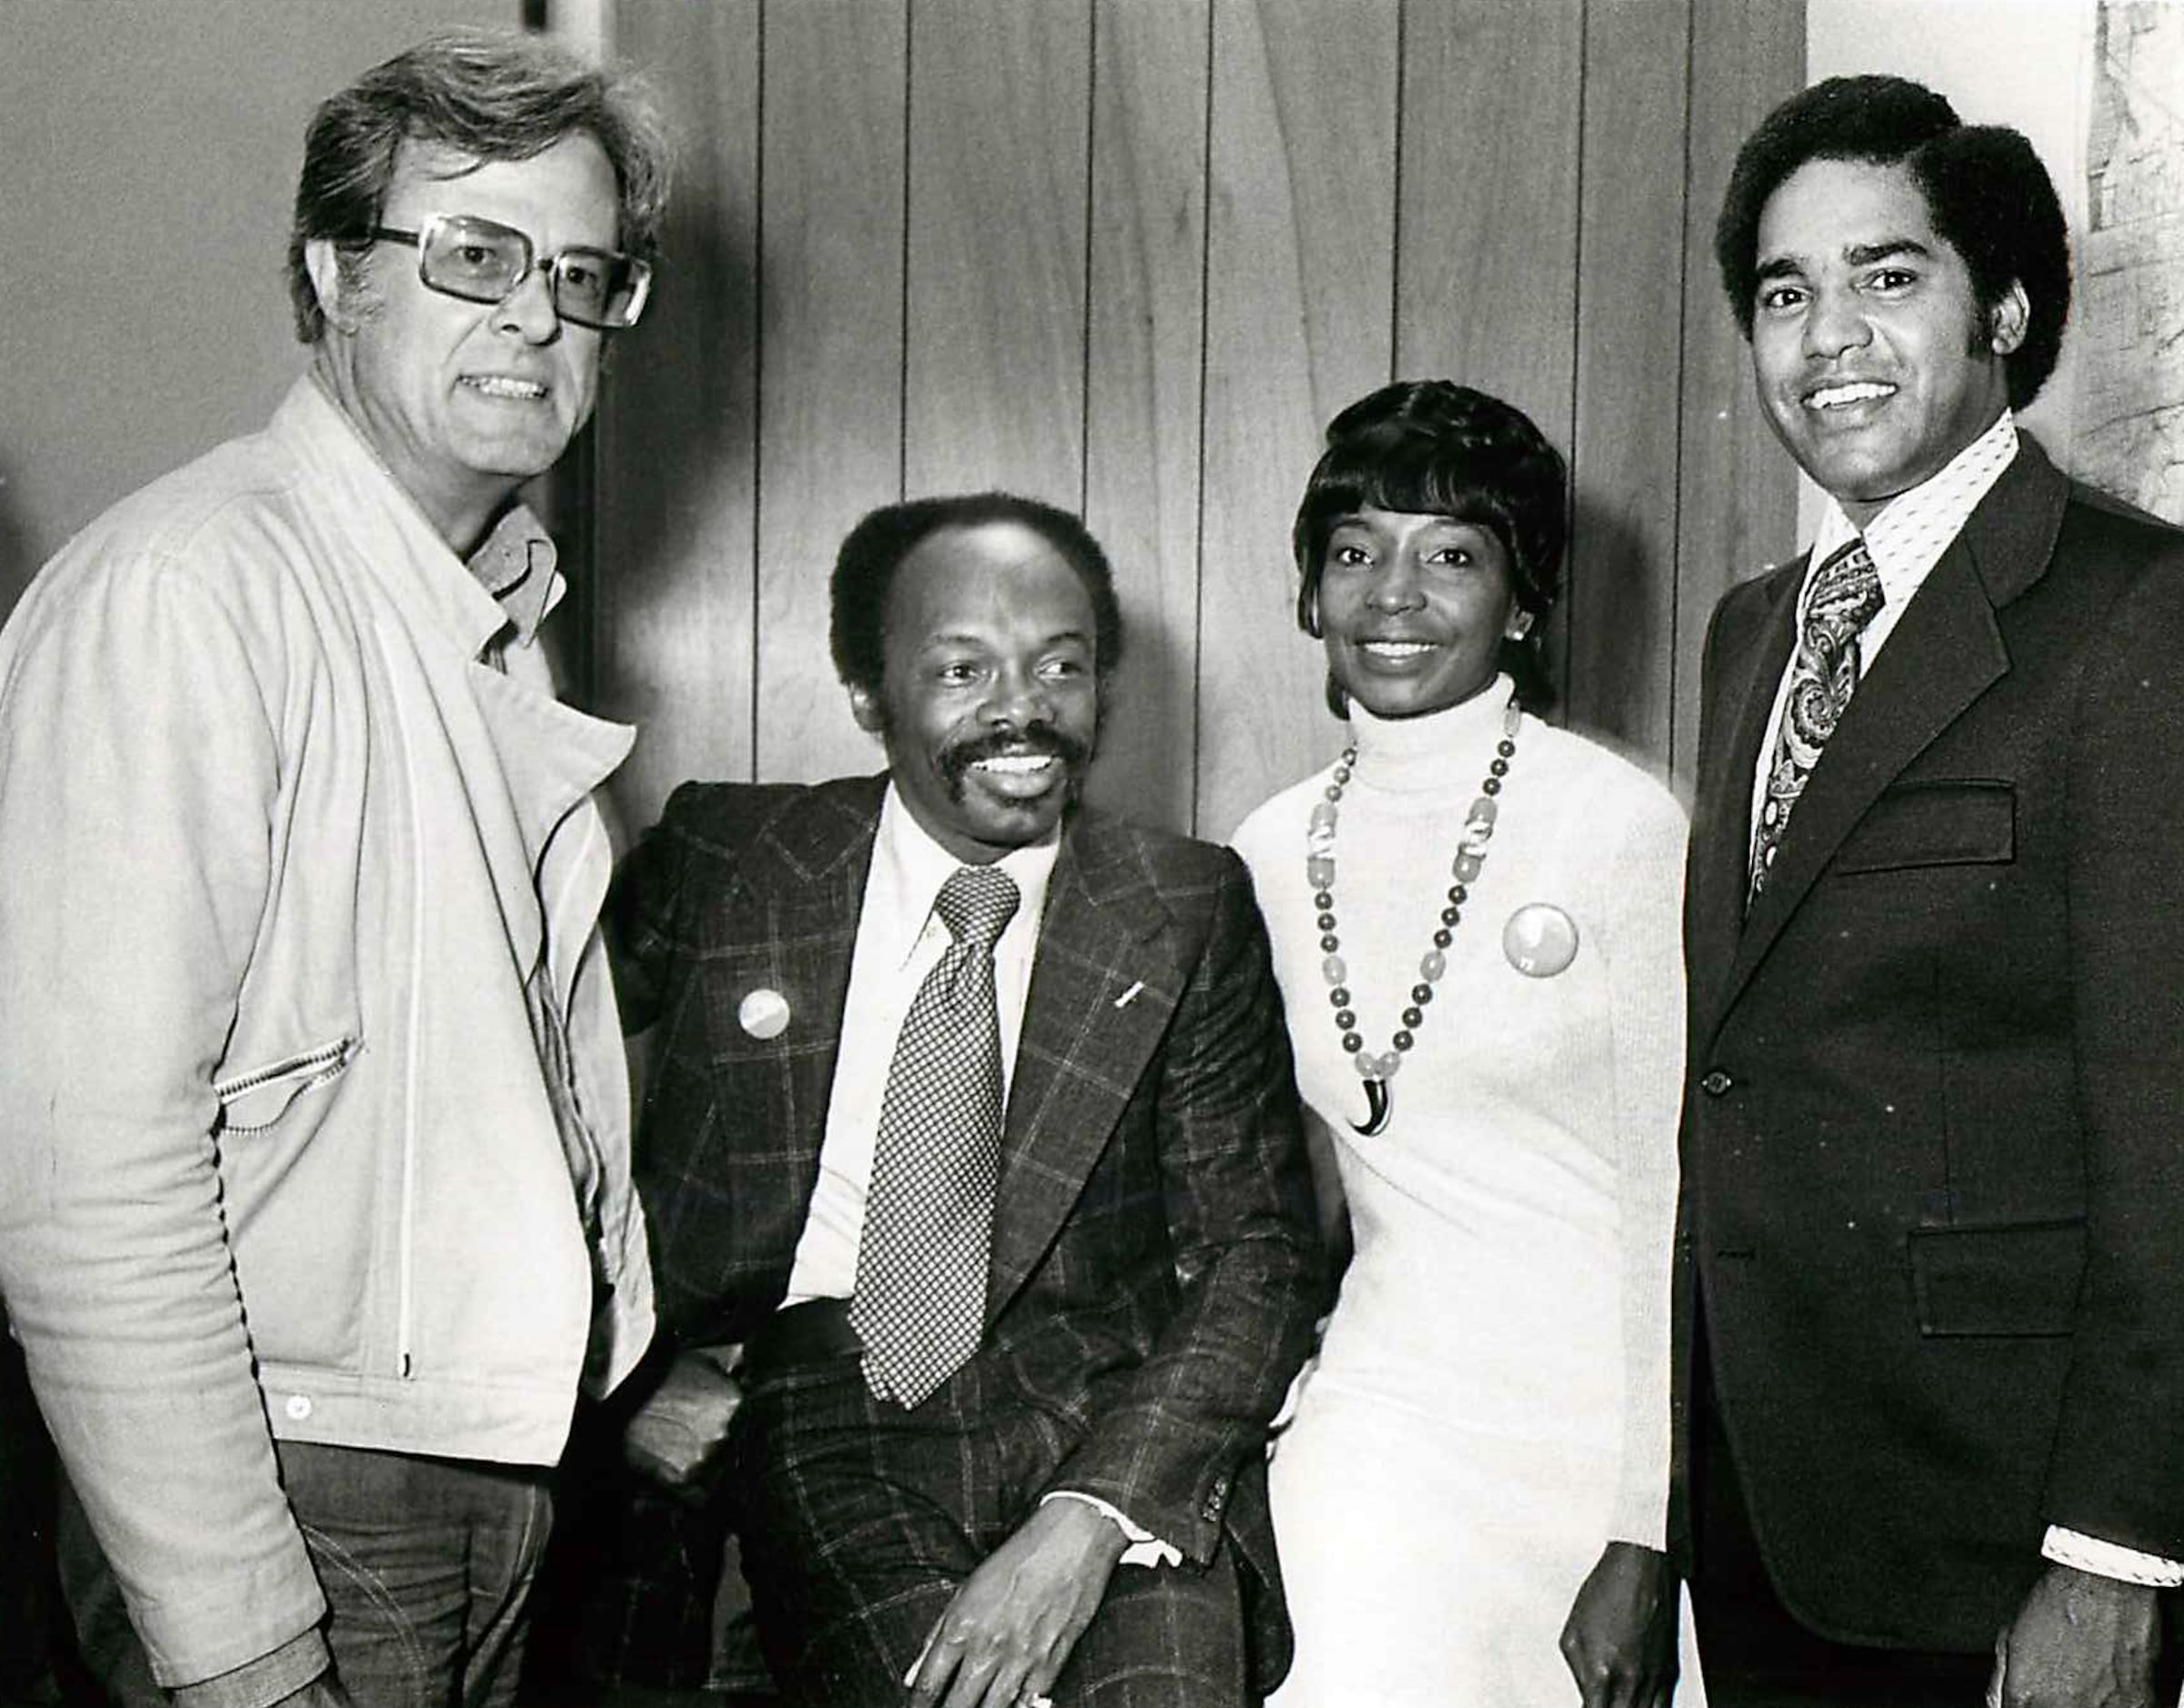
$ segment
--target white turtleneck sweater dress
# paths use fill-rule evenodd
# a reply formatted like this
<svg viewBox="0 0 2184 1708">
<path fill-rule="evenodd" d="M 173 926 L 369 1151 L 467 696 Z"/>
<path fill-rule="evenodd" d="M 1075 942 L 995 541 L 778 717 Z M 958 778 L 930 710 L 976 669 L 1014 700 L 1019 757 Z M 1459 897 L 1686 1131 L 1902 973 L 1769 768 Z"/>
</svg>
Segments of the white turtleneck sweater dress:
<svg viewBox="0 0 2184 1708">
<path fill-rule="evenodd" d="M 1662 1545 L 1668 1475 L 1669 1284 L 1685 1016 L 1679 922 L 1686 821 L 1669 793 L 1603 747 L 1525 717 L 1493 835 L 1416 1040 L 1393 1081 L 1393 1120 L 1378 1136 L 1358 1135 L 1367 1100 L 1334 1021 L 1305 861 L 1307 817 L 1330 780 L 1331 766 L 1260 806 L 1235 833 L 1269 925 L 1305 1100 L 1331 1132 L 1356 1244 L 1337 1307 L 1270 1462 L 1274 1519 L 1298 1647 L 1295 1668 L 1269 1708 L 1529 1708 L 1579 1701 L 1556 1643 L 1576 1592 L 1610 1539 Z M 1358 756 L 1338 807 L 1333 912 L 1365 1049 L 1387 1052 L 1445 902 L 1452 858 L 1499 737 L 1511 688 L 1506 677 L 1455 708 L 1400 721 L 1352 714 Z M 1576 929 L 1576 957 L 1552 976 L 1527 976 L 1505 951 L 1504 927 L 1521 908 L 1556 909 Z M 1700 1702 L 1687 1618 L 1679 1703 Z"/>
</svg>

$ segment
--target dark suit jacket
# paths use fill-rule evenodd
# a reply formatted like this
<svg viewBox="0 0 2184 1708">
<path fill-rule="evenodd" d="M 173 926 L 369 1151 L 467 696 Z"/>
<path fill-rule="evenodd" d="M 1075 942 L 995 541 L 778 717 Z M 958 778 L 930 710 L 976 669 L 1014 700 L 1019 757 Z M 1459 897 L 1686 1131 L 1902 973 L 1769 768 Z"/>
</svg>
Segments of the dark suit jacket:
<svg viewBox="0 0 2184 1708">
<path fill-rule="evenodd" d="M 1323 1282 L 1288 1049 L 1265 935 L 1242 864 L 1228 851 L 1081 810 L 1069 819 L 1049 886 L 1008 1100 L 981 1357 L 1002 1363 L 1017 1392 L 1070 1427 L 1078 1441 L 1048 1485 L 1100 1495 L 1201 1563 L 1231 1534 L 1265 1587 L 1257 1658 L 1277 1675 L 1288 1654 L 1264 1486 L 1264 1432 L 1307 1346 Z M 640 1169 L 665 1329 L 675 1338 L 741 1341 L 780 1304 L 816 1181 L 852 953 L 886 779 L 870 777 L 805 788 L 686 784 L 623 870 L 615 908 L 642 1008 L 649 986 L 665 1026 L 642 1128 Z M 765 987 L 786 996 L 791 1020 L 776 1039 L 753 1038 L 736 1018 L 745 994 Z"/>
<path fill-rule="evenodd" d="M 2047 1523 L 2184 1559 L 2184 536 L 2066 481 L 2029 438 L 1910 603 L 1852 698 L 1790 821 L 1768 889 L 1743 923 L 1752 781 L 1775 691 L 1789 654 L 1802 560 L 1730 591 L 1708 634 L 1686 919 L 1691 1013 L 1676 1321 L 1680 1396 L 1688 1397 L 1696 1284 L 1701 1287 L 1720 1411 L 1770 1576 L 1800 1622 L 1839 1642 L 1985 1650 L 2036 1575 Z"/>
</svg>

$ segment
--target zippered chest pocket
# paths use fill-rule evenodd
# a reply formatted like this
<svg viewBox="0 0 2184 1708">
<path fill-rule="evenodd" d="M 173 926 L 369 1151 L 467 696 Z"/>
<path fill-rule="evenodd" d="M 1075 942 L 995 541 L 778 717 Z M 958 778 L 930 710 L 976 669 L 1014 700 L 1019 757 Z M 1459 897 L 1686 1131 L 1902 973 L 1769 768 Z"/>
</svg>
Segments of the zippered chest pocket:
<svg viewBox="0 0 2184 1708">
<path fill-rule="evenodd" d="M 341 1076 L 358 1053 L 359 1040 L 345 1036 L 216 1081 L 213 1089 L 222 1106 L 222 1130 L 240 1134 L 264 1131 L 277 1124 L 300 1098 Z"/>
</svg>

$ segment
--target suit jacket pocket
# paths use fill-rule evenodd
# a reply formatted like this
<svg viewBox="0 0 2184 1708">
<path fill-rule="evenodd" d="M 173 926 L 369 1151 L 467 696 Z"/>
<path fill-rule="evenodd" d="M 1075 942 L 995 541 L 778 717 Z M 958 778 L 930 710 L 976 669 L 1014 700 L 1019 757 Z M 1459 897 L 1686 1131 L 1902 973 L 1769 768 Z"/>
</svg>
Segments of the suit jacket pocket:
<svg viewBox="0 0 2184 1708">
<path fill-rule="evenodd" d="M 1846 873 L 1883 871 L 1910 868 L 2011 861 L 2015 849 L 2015 789 L 2006 779 L 1933 779 L 1885 789 L 1845 839 L 1836 858 L 1835 869 Z"/>
<path fill-rule="evenodd" d="M 1925 1336 L 2063 1336 L 2071 1331 L 2084 1267 L 2086 1227 L 2080 1219 L 1989 1226 L 1920 1228 L 1910 1231 L 1908 1255 L 1919 1330 Z"/>
</svg>

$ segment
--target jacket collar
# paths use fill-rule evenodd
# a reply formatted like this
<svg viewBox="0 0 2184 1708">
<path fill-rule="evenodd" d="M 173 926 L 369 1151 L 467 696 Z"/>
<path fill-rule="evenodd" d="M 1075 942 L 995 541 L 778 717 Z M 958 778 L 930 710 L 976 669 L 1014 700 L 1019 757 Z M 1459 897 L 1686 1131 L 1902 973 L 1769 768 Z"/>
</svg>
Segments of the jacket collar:
<svg viewBox="0 0 2184 1708">
<path fill-rule="evenodd" d="M 566 589 L 553 543 L 529 507 L 518 504 L 505 514 L 466 560 L 456 555 L 314 374 L 297 378 L 273 419 L 271 431 L 310 481 L 333 496 L 346 518 L 358 529 L 358 548 L 372 572 L 391 583 L 393 595 L 406 609 L 425 609 L 466 657 L 476 658 L 512 628 L 517 643 L 528 645 Z"/>
<path fill-rule="evenodd" d="M 498 604 L 517 646 L 529 646 L 536 638 L 540 626 L 564 596 L 566 583 L 557 568 L 557 548 L 528 505 L 518 504 L 505 513 L 466 561 L 471 575 Z"/>
</svg>

